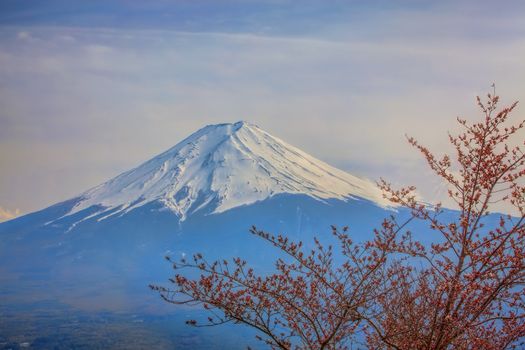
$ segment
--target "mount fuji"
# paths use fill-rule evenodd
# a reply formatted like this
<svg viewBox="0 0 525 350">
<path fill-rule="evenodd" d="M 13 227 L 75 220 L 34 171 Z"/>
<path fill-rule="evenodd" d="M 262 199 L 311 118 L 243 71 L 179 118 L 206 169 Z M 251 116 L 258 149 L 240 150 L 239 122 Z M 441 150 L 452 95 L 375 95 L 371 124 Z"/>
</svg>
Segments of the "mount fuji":
<svg viewBox="0 0 525 350">
<path fill-rule="evenodd" d="M 334 199 L 345 200 L 363 198 L 382 206 L 387 205 L 376 186 L 369 181 L 354 176 L 326 164 L 260 129 L 255 125 L 244 122 L 232 124 L 210 125 L 196 132 L 172 148 L 137 167 L 114 178 L 103 184 L 81 194 L 66 216 L 94 207 L 100 208 L 83 220 L 99 215 L 99 221 L 114 215 L 122 215 L 147 204 L 157 202 L 177 216 L 181 221 L 201 210 L 211 213 L 220 213 L 239 206 L 248 205 L 267 199 L 279 194 L 303 194 L 318 200 Z"/>
<path fill-rule="evenodd" d="M 147 287 L 149 283 L 163 283 L 173 272 L 163 259 L 165 255 L 180 256 L 200 252 L 211 258 L 248 257 L 255 267 L 268 269 L 276 255 L 274 251 L 247 232 L 252 225 L 270 232 L 285 234 L 294 239 L 310 242 L 313 236 L 330 239 L 329 225 L 350 225 L 358 240 L 369 233 L 391 209 L 374 183 L 330 166 L 247 122 L 206 126 L 163 153 L 120 175 L 75 197 L 42 210 L 0 224 L 0 311 L 9 316 L 0 328 L 12 329 L 23 309 L 32 315 L 43 309 L 67 310 L 67 314 L 85 312 L 127 313 L 137 315 L 171 313 L 172 309 L 161 302 Z"/>
</svg>

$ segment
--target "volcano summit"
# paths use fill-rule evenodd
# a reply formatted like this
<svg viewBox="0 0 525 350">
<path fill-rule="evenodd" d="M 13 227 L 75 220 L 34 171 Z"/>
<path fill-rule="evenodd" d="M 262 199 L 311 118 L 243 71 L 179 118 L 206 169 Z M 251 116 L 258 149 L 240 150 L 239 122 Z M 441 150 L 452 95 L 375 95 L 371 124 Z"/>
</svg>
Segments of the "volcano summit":
<svg viewBox="0 0 525 350">
<path fill-rule="evenodd" d="M 239 122 L 232 124 L 209 125 L 199 130 L 170 149 L 135 168 L 120 175 L 103 184 L 81 194 L 70 211 L 65 215 L 71 215 L 91 207 L 98 207 L 93 216 L 102 215 L 100 219 L 115 215 L 122 215 L 151 202 L 158 202 L 175 214 L 183 221 L 187 216 L 202 210 L 211 213 L 220 213 L 230 209 L 264 200 L 279 194 L 302 194 L 318 200 L 333 199 L 345 200 L 363 198 L 381 205 L 386 204 L 375 184 L 335 168 L 309 155 L 247 122 Z"/>
</svg>

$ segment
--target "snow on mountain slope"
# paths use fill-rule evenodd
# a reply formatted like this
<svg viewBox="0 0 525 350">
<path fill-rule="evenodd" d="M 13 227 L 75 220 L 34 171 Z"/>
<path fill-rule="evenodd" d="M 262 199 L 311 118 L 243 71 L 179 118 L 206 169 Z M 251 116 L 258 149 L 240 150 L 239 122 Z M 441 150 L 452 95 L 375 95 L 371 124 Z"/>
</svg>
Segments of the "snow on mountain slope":
<svg viewBox="0 0 525 350">
<path fill-rule="evenodd" d="M 91 217 L 107 210 L 109 216 L 128 212 L 133 209 L 154 201 L 159 201 L 182 220 L 192 213 L 204 208 L 216 213 L 269 198 L 277 194 L 304 194 L 319 200 L 334 198 L 343 200 L 363 198 L 382 206 L 388 205 L 374 183 L 339 170 L 309 155 L 260 129 L 255 125 L 244 122 L 233 123 L 206 126 L 165 152 L 135 168 L 116 177 L 80 195 L 80 199 L 66 216 L 76 213 L 92 206 L 98 206 L 102 208 Z"/>
</svg>

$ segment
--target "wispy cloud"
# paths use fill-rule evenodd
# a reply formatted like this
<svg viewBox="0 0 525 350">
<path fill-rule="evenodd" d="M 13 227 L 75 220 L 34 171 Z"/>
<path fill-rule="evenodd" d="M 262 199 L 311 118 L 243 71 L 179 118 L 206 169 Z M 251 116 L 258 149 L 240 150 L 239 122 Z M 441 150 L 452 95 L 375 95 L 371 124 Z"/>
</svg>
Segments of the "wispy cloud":
<svg viewBox="0 0 525 350">
<path fill-rule="evenodd" d="M 515 33 L 525 33 L 525 15 L 519 12 L 502 14 L 473 8 L 472 13 L 456 12 L 449 4 L 434 12 L 427 8 L 382 10 L 365 16 L 335 17 L 331 22 L 321 18 L 309 20 L 311 31 L 301 35 L 291 29 L 274 31 L 212 31 L 213 25 L 195 32 L 179 29 L 101 28 L 69 26 L 17 25 L 0 28 L 0 166 L 0 193 L 7 202 L 28 211 L 68 198 L 168 148 L 196 129 L 206 124 L 246 119 L 329 163 L 372 178 L 388 175 L 395 182 L 417 184 L 425 198 L 439 198 L 445 191 L 436 191 L 436 183 L 429 181 L 423 161 L 405 142 L 404 134 L 412 135 L 439 152 L 446 150 L 446 131 L 455 129 L 455 116 L 477 117 L 474 97 L 485 92 L 494 80 L 505 101 L 522 98 L 525 90 L 525 36 Z M 277 13 L 271 21 L 279 22 Z"/>
</svg>

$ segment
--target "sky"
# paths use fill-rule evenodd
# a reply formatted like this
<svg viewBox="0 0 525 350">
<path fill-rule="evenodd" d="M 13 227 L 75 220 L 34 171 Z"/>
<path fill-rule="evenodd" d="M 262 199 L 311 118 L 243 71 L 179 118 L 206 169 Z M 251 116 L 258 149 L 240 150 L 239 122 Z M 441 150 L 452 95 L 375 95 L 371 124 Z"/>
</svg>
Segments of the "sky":
<svg viewBox="0 0 525 350">
<path fill-rule="evenodd" d="M 481 117 L 474 98 L 489 92 L 494 81 L 503 104 L 525 99 L 525 3 L 521 1 L 446 1 L 231 0 L 153 1 L 69 0 L 0 0 L 0 221 L 43 208 L 76 195 L 115 176 L 164 151 L 206 124 L 246 120 L 320 159 L 349 172 L 375 180 L 383 177 L 397 184 L 415 184 L 426 201 L 442 200 L 447 188 L 431 175 L 420 155 L 407 144 L 405 135 L 414 136 L 438 154 L 449 151 L 447 132 L 457 132 L 457 115 L 472 120 Z M 513 120 L 523 118 L 524 108 L 518 105 Z"/>
</svg>

